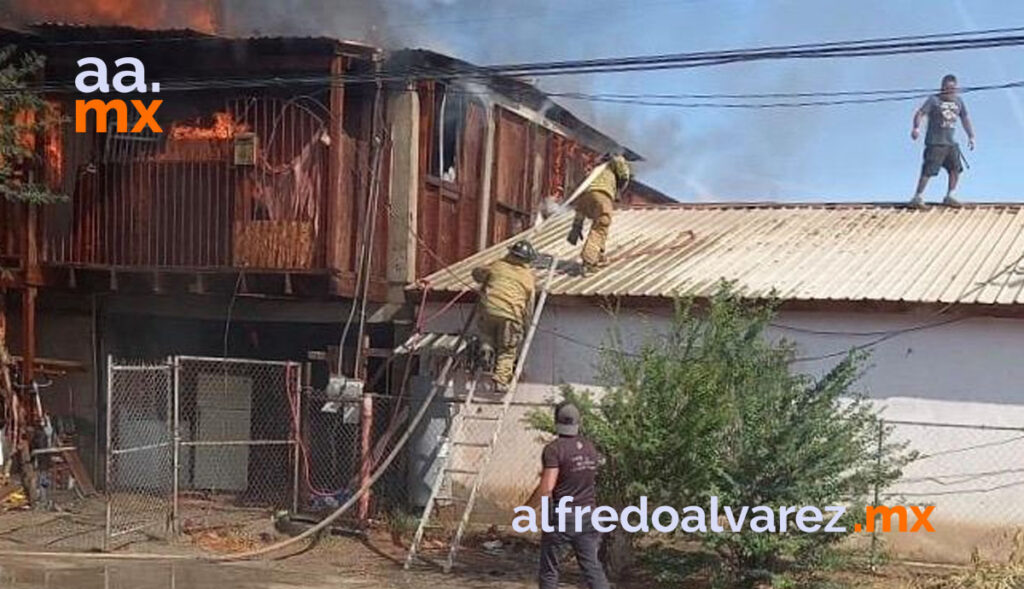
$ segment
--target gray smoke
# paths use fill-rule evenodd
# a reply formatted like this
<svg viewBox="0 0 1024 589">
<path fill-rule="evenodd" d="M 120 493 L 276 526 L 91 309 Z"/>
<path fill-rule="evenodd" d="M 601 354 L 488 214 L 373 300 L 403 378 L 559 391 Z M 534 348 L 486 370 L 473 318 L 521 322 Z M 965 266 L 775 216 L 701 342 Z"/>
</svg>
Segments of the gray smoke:
<svg viewBox="0 0 1024 589">
<path fill-rule="evenodd" d="M 470 0 L 152 0 L 169 27 L 188 23 L 196 2 L 209 2 L 224 33 L 234 35 L 327 36 L 393 48 L 409 47 L 431 49 L 480 64 L 579 59 L 627 55 L 642 43 L 617 43 L 643 33 L 616 29 L 617 11 L 635 10 L 626 3 L 597 3 L 591 9 L 580 3 L 554 3 L 547 0 L 520 0 L 512 4 Z M 593 126 L 643 155 L 647 160 L 637 166 L 638 178 L 680 199 L 783 199 L 794 193 L 809 194 L 815 190 L 789 181 L 801 174 L 803 153 L 826 125 L 836 123 L 828 109 L 716 111 L 661 108 L 558 98 L 554 99 Z M 680 93 L 689 91 L 688 80 L 708 82 L 719 92 L 774 92 L 841 87 L 842 76 L 830 70 L 806 64 L 736 66 L 681 72 L 648 72 L 595 76 L 565 76 L 533 80 L 547 91 L 591 94 L 601 92 L 643 93 L 655 81 L 669 81 Z M 774 39 L 791 32 L 789 7 L 756 16 L 761 39 Z M 856 8 L 834 7 L 836 19 L 857 20 Z M 42 4 L 27 0 L 16 0 L 21 6 Z M 182 6 L 182 14 L 175 16 L 175 6 Z M 54 0 L 68 5 L 72 0 Z M 815 40 L 810 31 L 806 40 Z"/>
</svg>

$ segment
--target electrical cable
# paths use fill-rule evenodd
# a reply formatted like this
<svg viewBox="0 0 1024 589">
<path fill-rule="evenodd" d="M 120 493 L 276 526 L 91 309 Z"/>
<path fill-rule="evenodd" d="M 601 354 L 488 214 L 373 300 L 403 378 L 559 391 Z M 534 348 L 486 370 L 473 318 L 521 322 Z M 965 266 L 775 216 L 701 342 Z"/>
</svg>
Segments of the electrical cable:
<svg viewBox="0 0 1024 589">
<path fill-rule="evenodd" d="M 597 59 L 515 63 L 489 66 L 455 65 L 443 69 L 410 66 L 379 69 L 370 74 L 321 75 L 253 78 L 224 78 L 197 81 L 168 80 L 161 83 L 165 91 L 237 86 L 282 85 L 293 86 L 306 83 L 407 81 L 411 78 L 427 78 L 443 80 L 467 80 L 506 77 L 569 75 L 704 67 L 743 62 L 790 59 L 813 59 L 881 56 L 1015 46 L 1024 45 L 1024 35 L 984 36 L 994 33 L 1020 33 L 1024 26 L 1005 29 L 858 40 L 720 51 L 711 51 Z M 23 88 L 4 88 L 1 92 L 68 88 L 67 84 L 44 83 Z"/>
</svg>

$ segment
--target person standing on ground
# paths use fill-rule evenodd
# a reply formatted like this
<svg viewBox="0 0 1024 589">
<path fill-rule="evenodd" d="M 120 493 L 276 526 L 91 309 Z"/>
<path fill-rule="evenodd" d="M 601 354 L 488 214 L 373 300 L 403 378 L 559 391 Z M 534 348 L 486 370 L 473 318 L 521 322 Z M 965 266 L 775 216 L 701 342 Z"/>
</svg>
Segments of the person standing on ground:
<svg viewBox="0 0 1024 589">
<path fill-rule="evenodd" d="M 582 249 L 581 256 L 584 274 L 592 273 L 605 264 L 604 250 L 611 222 L 614 203 L 631 178 L 630 166 L 623 156 L 617 155 L 606 158 L 608 166 L 595 178 L 587 189 L 575 202 L 575 219 L 567 239 L 573 246 L 582 238 L 584 219 L 590 219 L 592 223 Z"/>
<path fill-rule="evenodd" d="M 562 402 L 555 408 L 555 425 L 558 438 L 545 446 L 542 452 L 542 470 L 540 483 L 529 500 L 528 505 L 539 505 L 543 497 L 549 497 L 549 506 L 556 506 L 562 497 L 573 497 L 569 505 L 575 514 L 575 507 L 590 507 L 590 515 L 596 507 L 596 477 L 599 466 L 604 462 L 603 457 L 589 440 L 579 435 L 580 410 L 572 403 Z M 550 523 L 556 527 L 556 531 L 542 533 L 539 572 L 539 589 L 557 589 L 559 576 L 559 554 L 565 545 L 571 545 L 588 587 L 592 589 L 609 589 L 609 585 L 598 554 L 601 543 L 601 534 L 593 528 L 590 517 L 585 516 L 580 532 L 576 532 L 576 523 L 572 517 L 566 520 L 566 530 L 558 530 L 554 509 L 549 509 Z"/>
<path fill-rule="evenodd" d="M 483 347 L 495 357 L 493 380 L 496 392 L 503 393 L 507 391 L 513 377 L 518 350 L 523 341 L 526 323 L 531 319 L 535 286 L 535 278 L 531 265 L 538 256 L 530 241 L 520 240 L 513 244 L 504 258 L 496 261 L 488 267 L 475 268 L 472 272 L 473 279 L 483 285 L 477 326 Z"/>
<path fill-rule="evenodd" d="M 930 178 L 937 175 L 940 168 L 945 168 L 948 175 L 948 189 L 943 204 L 949 206 L 960 206 L 959 201 L 955 197 L 955 191 L 963 169 L 962 154 L 955 137 L 957 119 L 961 120 L 967 134 L 969 147 L 972 151 L 975 146 L 975 133 L 965 103 L 958 95 L 957 78 L 950 74 L 943 77 L 940 92 L 929 97 L 914 114 L 911 135 L 912 140 L 916 141 L 920 135 L 920 125 L 923 118 L 928 118 L 922 167 L 915 194 L 909 205 L 915 208 L 924 208 L 923 194 Z"/>
</svg>

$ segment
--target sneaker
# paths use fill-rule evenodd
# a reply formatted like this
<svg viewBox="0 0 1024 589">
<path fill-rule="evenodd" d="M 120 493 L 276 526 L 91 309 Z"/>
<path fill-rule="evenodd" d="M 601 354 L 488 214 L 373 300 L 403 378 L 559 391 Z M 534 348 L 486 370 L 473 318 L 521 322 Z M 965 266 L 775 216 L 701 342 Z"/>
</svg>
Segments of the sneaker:
<svg viewBox="0 0 1024 589">
<path fill-rule="evenodd" d="M 913 197 L 908 204 L 909 207 L 920 210 L 925 208 L 925 204 L 922 196 L 919 194 Z"/>
<path fill-rule="evenodd" d="M 943 200 L 943 206 L 954 207 L 960 207 L 961 203 L 953 195 L 949 194 Z"/>
</svg>

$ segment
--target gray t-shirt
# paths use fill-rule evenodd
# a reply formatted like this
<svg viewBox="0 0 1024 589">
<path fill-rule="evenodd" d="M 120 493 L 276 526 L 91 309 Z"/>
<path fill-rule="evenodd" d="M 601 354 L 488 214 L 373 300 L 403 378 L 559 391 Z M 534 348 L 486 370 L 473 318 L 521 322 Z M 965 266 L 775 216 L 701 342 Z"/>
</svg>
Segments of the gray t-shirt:
<svg viewBox="0 0 1024 589">
<path fill-rule="evenodd" d="M 967 110 L 964 102 L 958 96 L 951 99 L 944 98 L 937 94 L 929 97 L 922 106 L 922 110 L 928 118 L 928 126 L 925 141 L 925 145 L 956 145 L 955 139 L 956 123 L 958 119 L 967 116 Z"/>
</svg>

